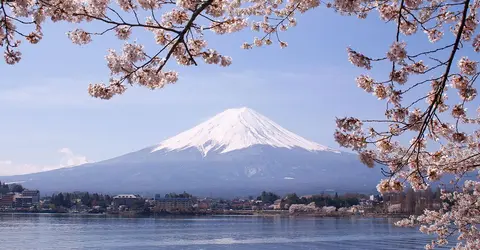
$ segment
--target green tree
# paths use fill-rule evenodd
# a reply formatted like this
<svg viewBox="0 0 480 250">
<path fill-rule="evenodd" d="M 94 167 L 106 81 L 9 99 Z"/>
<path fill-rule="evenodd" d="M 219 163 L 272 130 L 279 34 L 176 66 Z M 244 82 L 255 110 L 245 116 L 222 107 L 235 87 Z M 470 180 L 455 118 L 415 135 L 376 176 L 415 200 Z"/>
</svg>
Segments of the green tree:
<svg viewBox="0 0 480 250">
<path fill-rule="evenodd" d="M 301 201 L 297 194 L 295 193 L 291 193 L 293 194 L 287 194 L 285 198 L 286 202 L 290 204 L 300 204 L 301 202 Z"/>
<path fill-rule="evenodd" d="M 170 193 L 165 195 L 165 198 L 191 198 L 194 196 L 184 191 L 183 193 L 179 194 L 174 193 Z"/>
<path fill-rule="evenodd" d="M 3 185 L 0 181 L 0 194 L 5 194 L 9 192 L 10 191 L 8 185 L 7 186 L 4 182 Z"/>
<path fill-rule="evenodd" d="M 68 208 L 72 206 L 71 198 L 71 194 L 70 193 L 66 193 L 64 197 L 63 204 L 62 202 L 63 206 L 64 206 Z"/>
<path fill-rule="evenodd" d="M 13 192 L 20 193 L 24 191 L 24 189 L 22 185 L 18 184 L 11 184 L 10 187 L 10 191 Z"/>
<path fill-rule="evenodd" d="M 276 200 L 280 198 L 277 194 L 270 192 L 263 191 L 259 197 L 257 197 L 257 200 L 261 200 L 264 203 L 272 204 Z"/>
<path fill-rule="evenodd" d="M 86 192 L 86 194 L 85 192 L 81 198 L 81 203 L 86 206 L 91 206 L 91 198 L 88 192 Z"/>
<path fill-rule="evenodd" d="M 54 195 L 52 197 L 52 205 L 53 203 L 56 207 L 60 207 L 63 206 L 64 202 L 64 197 L 63 193 L 58 193 L 60 194 Z"/>
</svg>

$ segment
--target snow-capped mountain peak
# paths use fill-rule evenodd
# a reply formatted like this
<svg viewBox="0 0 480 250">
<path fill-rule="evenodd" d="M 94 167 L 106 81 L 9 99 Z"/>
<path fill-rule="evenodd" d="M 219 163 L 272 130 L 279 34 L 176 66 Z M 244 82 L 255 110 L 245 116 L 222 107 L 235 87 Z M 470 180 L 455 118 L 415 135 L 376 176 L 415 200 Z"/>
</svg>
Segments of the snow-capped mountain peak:
<svg viewBox="0 0 480 250">
<path fill-rule="evenodd" d="M 198 148 L 205 156 L 210 151 L 222 150 L 219 153 L 224 153 L 257 145 L 268 145 L 273 147 L 288 148 L 302 148 L 309 151 L 325 151 L 338 152 L 327 147 L 307 140 L 283 128 L 268 118 L 249 108 L 243 107 L 244 108 L 229 109 L 222 112 L 193 128 L 177 135 L 162 142 L 151 151 L 152 152 L 160 150 L 177 151 L 193 147 Z"/>
</svg>

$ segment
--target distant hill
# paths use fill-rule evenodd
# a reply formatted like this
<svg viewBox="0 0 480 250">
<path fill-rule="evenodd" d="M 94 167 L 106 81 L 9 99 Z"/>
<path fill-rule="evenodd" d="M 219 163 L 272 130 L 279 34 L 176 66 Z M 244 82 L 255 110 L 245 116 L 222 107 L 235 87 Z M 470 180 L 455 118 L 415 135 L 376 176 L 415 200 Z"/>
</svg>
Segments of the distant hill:
<svg viewBox="0 0 480 250">
<path fill-rule="evenodd" d="M 77 190 L 103 192 L 160 193 L 187 191 L 199 195 L 237 195 L 256 194 L 263 190 L 282 192 L 317 193 L 327 189 L 331 189 L 341 192 L 349 191 L 372 192 L 382 176 L 379 169 L 370 169 L 359 163 L 356 155 L 338 151 L 308 140 L 289 131 L 250 108 L 228 109 L 193 128 L 168 139 L 157 145 L 104 161 L 45 172 L 16 176 L 0 177 L 0 180 L 9 182 L 18 181 L 27 187 L 38 188 L 44 193 L 59 191 L 73 191 Z"/>
</svg>

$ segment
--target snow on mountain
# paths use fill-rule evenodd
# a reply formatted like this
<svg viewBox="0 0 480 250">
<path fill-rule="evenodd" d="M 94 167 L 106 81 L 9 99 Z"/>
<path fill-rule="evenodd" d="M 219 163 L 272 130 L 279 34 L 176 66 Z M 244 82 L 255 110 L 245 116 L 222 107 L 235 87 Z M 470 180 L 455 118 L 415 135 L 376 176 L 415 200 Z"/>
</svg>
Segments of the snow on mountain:
<svg viewBox="0 0 480 250">
<path fill-rule="evenodd" d="M 268 118 L 249 108 L 243 107 L 244 108 L 230 109 L 226 110 L 218 114 L 212 118 L 191 129 L 177 135 L 162 142 L 150 152 L 162 150 L 173 151 L 180 151 L 189 148 L 196 148 L 206 156 L 209 151 L 220 151 L 220 153 L 225 153 L 250 147 L 256 145 L 266 145 L 278 148 L 301 148 L 310 151 L 327 151 L 339 153 L 339 152 L 301 137 L 285 129 Z"/>
</svg>

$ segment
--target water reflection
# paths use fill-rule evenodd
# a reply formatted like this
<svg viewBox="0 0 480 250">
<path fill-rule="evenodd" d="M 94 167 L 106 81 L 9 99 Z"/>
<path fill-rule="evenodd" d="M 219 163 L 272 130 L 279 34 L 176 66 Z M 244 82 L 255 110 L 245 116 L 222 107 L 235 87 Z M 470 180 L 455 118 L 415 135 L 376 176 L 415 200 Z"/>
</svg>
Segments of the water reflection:
<svg viewBox="0 0 480 250">
<path fill-rule="evenodd" d="M 0 214 L 0 246 L 10 245 L 9 249 L 69 249 L 73 248 L 116 249 L 255 249 L 365 249 L 373 250 L 382 249 L 421 249 L 428 240 L 427 236 L 420 234 L 417 229 L 399 228 L 392 225 L 394 220 L 384 219 L 358 218 L 322 218 L 269 216 L 265 217 L 237 216 L 154 218 L 122 218 L 99 216 L 78 216 L 31 214 Z"/>
</svg>

